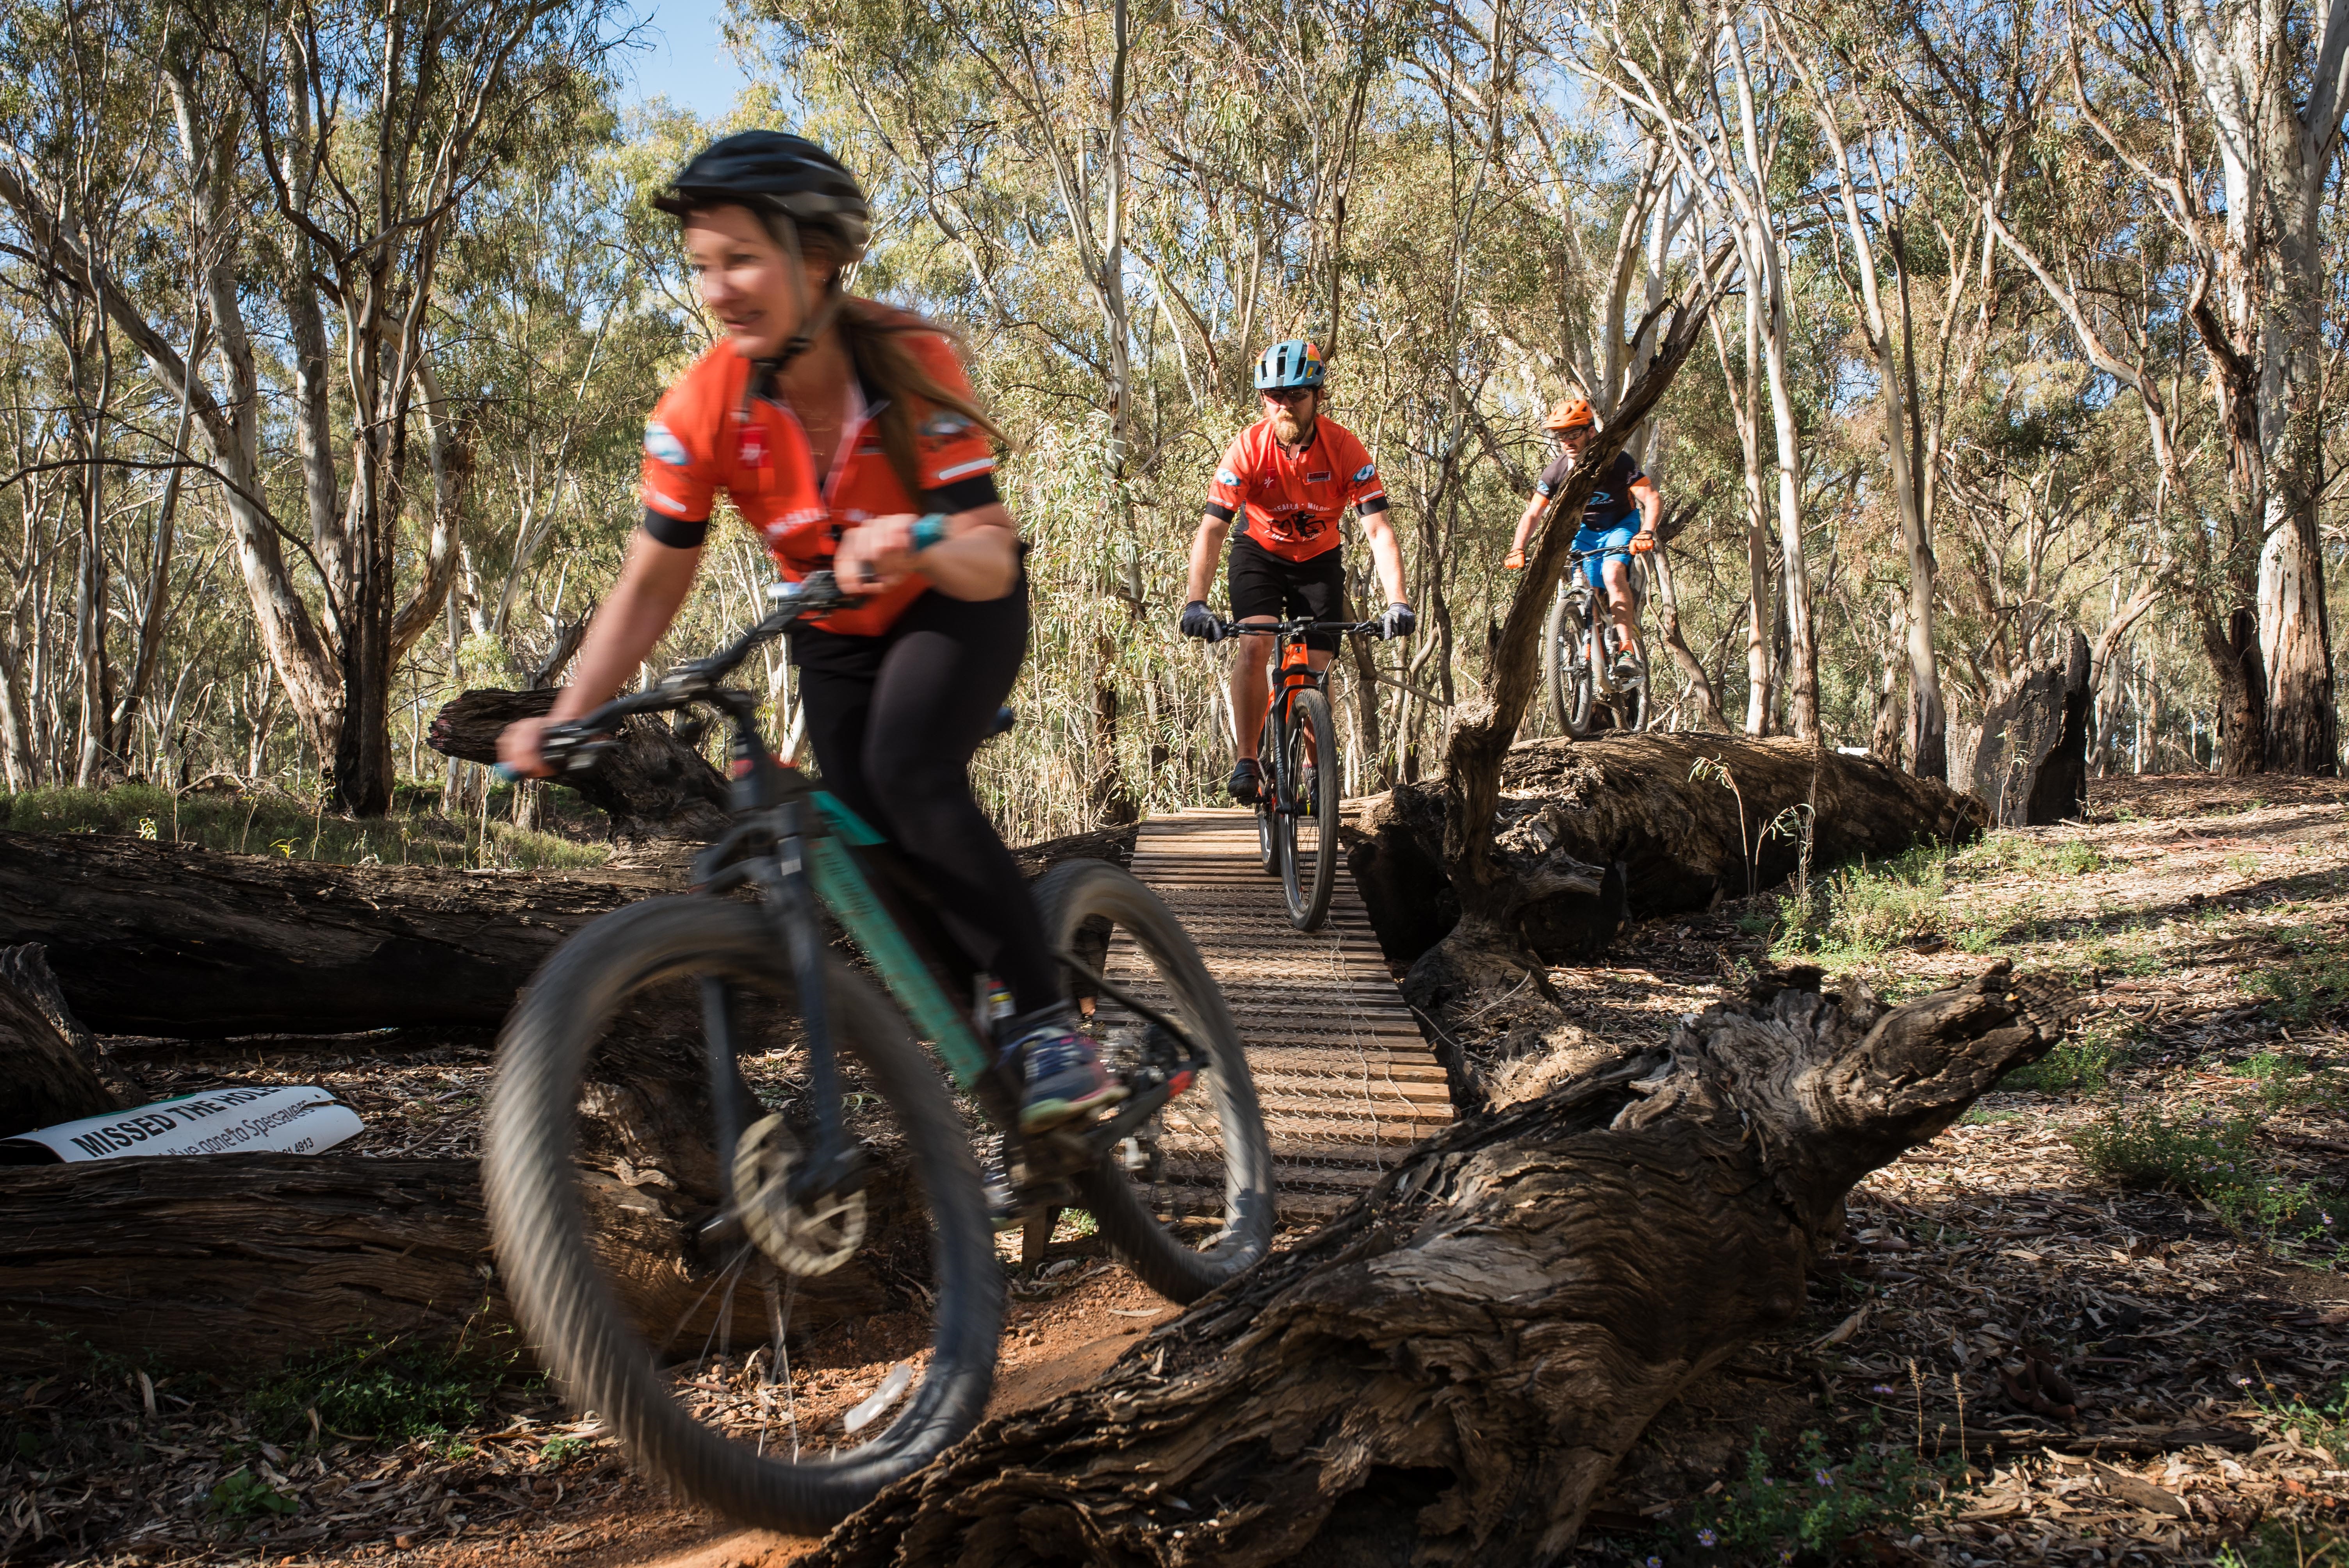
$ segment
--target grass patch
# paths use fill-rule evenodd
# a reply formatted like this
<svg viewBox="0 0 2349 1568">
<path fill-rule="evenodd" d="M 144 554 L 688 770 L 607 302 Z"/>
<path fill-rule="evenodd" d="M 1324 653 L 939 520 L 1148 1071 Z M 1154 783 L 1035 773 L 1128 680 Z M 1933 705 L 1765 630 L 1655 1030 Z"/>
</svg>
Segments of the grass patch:
<svg viewBox="0 0 2349 1568">
<path fill-rule="evenodd" d="M 2258 1237 L 2284 1251 L 2306 1251 L 2319 1262 L 2338 1260 L 2349 1235 L 2349 1205 L 2343 1194 L 2277 1177 L 2254 1147 L 2258 1120 L 2252 1117 L 2174 1119 L 2158 1110 L 2136 1112 L 2118 1107 L 2075 1135 L 2073 1140 L 2091 1168 L 2125 1186 L 2171 1191 L 2197 1199 L 2237 1234 Z"/>
<path fill-rule="evenodd" d="M 2054 1094 L 2095 1092 L 2104 1088 L 2122 1053 L 2115 1044 L 2099 1030 L 2078 1037 L 2064 1038 L 2042 1059 L 2011 1070 L 1995 1086 L 2002 1089 Z"/>
<path fill-rule="evenodd" d="M 292 1366 L 253 1391 L 246 1403 L 258 1428 L 290 1440 L 309 1440 L 316 1431 L 343 1437 L 391 1440 L 448 1438 L 450 1433 L 481 1424 L 501 1390 L 514 1380 L 524 1366 L 519 1348 L 490 1351 L 460 1341 L 431 1348 L 394 1342 L 324 1352 Z"/>
<path fill-rule="evenodd" d="M 2246 991 L 2265 998 L 2261 1013 L 2271 1020 L 2284 1025 L 2306 1025 L 2336 1012 L 2349 997 L 2349 952 L 2319 939 L 2307 947 L 2289 949 L 2283 961 L 2251 974 L 2245 983 Z"/>
<path fill-rule="evenodd" d="M 2338 1098 L 2339 1087 L 2335 1075 L 2302 1057 L 2263 1049 L 2233 1067 L 2232 1072 L 2258 1082 L 2261 1101 L 2271 1109 L 2285 1109 L 2328 1103 Z"/>
<path fill-rule="evenodd" d="M 598 866 L 609 860 L 609 848 L 514 826 L 495 817 L 461 819 L 418 813 L 370 819 L 342 818 L 282 793 L 181 795 L 154 785 L 123 784 L 104 791 L 60 787 L 0 795 L 0 828 L 26 832 L 118 834 L 166 842 L 183 842 L 222 852 L 257 853 L 346 864 L 410 864 L 472 869 L 561 870 Z"/>
<path fill-rule="evenodd" d="M 1844 1543 L 1871 1530 L 1895 1535 L 1945 1496 L 1962 1469 L 1956 1457 L 1930 1462 L 1897 1448 L 1880 1454 L 1875 1441 L 1881 1422 L 1874 1418 L 1863 1429 L 1853 1458 L 1837 1464 L 1817 1430 L 1803 1431 L 1785 1469 L 1774 1469 L 1758 1431 L 1738 1480 L 1714 1498 L 1704 1500 L 1681 1542 L 1691 1562 L 1728 1563 L 1832 1559 Z"/>
<path fill-rule="evenodd" d="M 1948 903 L 1950 854 L 1939 846 L 1923 845 L 1871 866 L 1867 862 L 1832 872 L 1818 882 L 1808 901 L 1783 896 L 1778 900 L 1779 937 L 1773 954 L 1783 959 L 1815 956 L 1847 963 L 1878 955 L 1889 948 L 1945 934 L 1950 916 Z"/>
</svg>

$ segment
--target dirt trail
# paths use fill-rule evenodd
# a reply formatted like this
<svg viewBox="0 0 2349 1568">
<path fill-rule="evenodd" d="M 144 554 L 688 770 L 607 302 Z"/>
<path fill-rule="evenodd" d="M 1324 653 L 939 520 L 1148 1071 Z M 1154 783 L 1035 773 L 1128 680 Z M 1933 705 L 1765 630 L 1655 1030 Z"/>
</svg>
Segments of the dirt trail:
<svg viewBox="0 0 2349 1568">
<path fill-rule="evenodd" d="M 1754 1516 L 1745 1468 L 1758 1431 L 1772 1476 L 1793 1484 L 1799 1434 L 1816 1430 L 1844 1464 L 1871 1443 L 1969 1461 L 1951 1507 L 1869 1539 L 1878 1563 L 2207 1565 L 2229 1549 L 2251 1568 L 2293 1563 L 2290 1528 L 2314 1547 L 2349 1528 L 2349 1310 L 2341 1238 L 2349 1218 L 2349 789 L 2336 782 L 2193 779 L 2098 783 L 2089 822 L 2002 834 L 1963 853 L 1831 879 L 1808 943 L 1810 961 L 1902 995 L 1977 971 L 1994 954 L 2068 981 L 2076 1017 L 2056 1057 L 1854 1191 L 1848 1245 L 1813 1283 L 1806 1318 L 1695 1387 L 1634 1448 L 1572 1559 L 1586 1565 L 1777 1560 L 1688 1553 L 1688 1528 Z M 162 1378 L 149 1395 L 124 1368 L 0 1387 L 25 1415 L 18 1455 L 0 1455 L 0 1542 L 36 1508 L 65 1533 L 20 1554 L 37 1563 L 254 1563 L 443 1568 L 781 1568 L 810 1544 L 740 1531 L 659 1495 L 541 1391 L 501 1406 L 495 1422 L 435 1439 L 274 1450 L 259 1440 L 260 1417 L 198 1378 Z M 1570 1054 L 1648 1040 L 1747 970 L 1793 951 L 1770 899 L 1633 928 L 1598 965 L 1550 972 L 1576 1008 Z M 1040 1270 L 1016 1274 L 999 1405 L 1026 1405 L 1093 1376 L 1169 1308 L 1067 1227 Z M 224 1476 L 264 1461 L 301 1495 L 299 1512 L 237 1519 L 206 1504 Z M 440 1093 L 462 1095 L 472 1066 L 433 1062 Z M 2132 1137 L 2142 1170 L 2126 1181 L 2111 1150 Z"/>
</svg>

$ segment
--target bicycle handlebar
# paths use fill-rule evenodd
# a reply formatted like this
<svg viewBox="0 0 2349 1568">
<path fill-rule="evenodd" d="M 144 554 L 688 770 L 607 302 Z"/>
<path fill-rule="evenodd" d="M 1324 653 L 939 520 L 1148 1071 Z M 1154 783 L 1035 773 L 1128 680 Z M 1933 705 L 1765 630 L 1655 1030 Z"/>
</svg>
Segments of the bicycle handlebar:
<svg viewBox="0 0 2349 1568">
<path fill-rule="evenodd" d="M 709 698 L 722 688 L 724 678 L 739 667 L 755 648 L 781 635 L 801 620 L 859 603 L 864 597 L 843 589 L 829 570 L 816 571 L 799 582 L 771 584 L 767 592 L 778 607 L 715 654 L 674 666 L 646 690 L 615 698 L 576 720 L 546 727 L 540 738 L 540 758 L 556 774 L 584 769 L 613 743 L 615 733 L 626 718 L 645 713 L 673 711 Z M 523 776 L 500 762 L 493 769 L 509 783 L 518 781 Z"/>
<path fill-rule="evenodd" d="M 1320 631 L 1332 631 L 1343 634 L 1371 634 L 1377 631 L 1381 624 L 1376 618 L 1361 621 L 1325 621 L 1304 619 L 1267 623 L 1245 623 L 1223 619 L 1218 623 L 1225 636 L 1268 635 Z"/>
</svg>

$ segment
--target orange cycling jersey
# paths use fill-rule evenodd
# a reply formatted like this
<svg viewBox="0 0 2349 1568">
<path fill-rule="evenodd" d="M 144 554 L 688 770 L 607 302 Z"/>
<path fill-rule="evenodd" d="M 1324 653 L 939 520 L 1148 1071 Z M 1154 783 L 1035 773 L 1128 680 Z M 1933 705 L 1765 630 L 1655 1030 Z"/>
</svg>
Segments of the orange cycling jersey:
<svg viewBox="0 0 2349 1568">
<path fill-rule="evenodd" d="M 704 355 L 665 393 L 647 427 L 642 492 L 648 530 L 664 543 L 697 544 L 721 488 L 762 540 L 783 576 L 794 582 L 828 564 L 846 527 L 879 516 L 931 511 L 963 511 L 995 501 L 995 454 L 984 430 L 958 412 L 921 403 L 916 409 L 916 463 L 922 500 L 908 495 L 885 453 L 877 419 L 884 405 L 869 402 L 854 381 L 831 474 L 818 477 L 809 443 L 794 413 L 771 394 L 753 389 L 754 365 L 723 342 Z M 813 623 L 830 632 L 877 636 L 928 586 L 916 575 L 885 593 Z M 944 389 L 968 397 L 968 381 L 951 346 L 936 332 L 913 332 L 904 338 L 930 377 Z"/>
<path fill-rule="evenodd" d="M 1295 562 L 1312 559 L 1340 545 L 1339 521 L 1347 504 L 1356 504 L 1364 514 L 1386 509 L 1388 502 L 1374 464 L 1357 437 L 1331 420 L 1321 418 L 1303 452 L 1292 459 L 1281 447 L 1269 418 L 1250 426 L 1234 438 L 1209 489 L 1206 511 L 1226 522 L 1245 510 L 1244 535 L 1272 554 Z"/>
</svg>

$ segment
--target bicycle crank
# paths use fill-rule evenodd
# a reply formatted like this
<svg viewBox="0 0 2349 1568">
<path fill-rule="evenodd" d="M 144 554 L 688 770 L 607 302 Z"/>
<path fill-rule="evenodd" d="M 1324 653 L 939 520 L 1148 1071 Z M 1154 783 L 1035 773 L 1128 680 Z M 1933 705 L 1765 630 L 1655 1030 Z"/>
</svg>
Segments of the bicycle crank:
<svg viewBox="0 0 2349 1568">
<path fill-rule="evenodd" d="M 803 1277 L 829 1274 L 845 1263 L 860 1247 L 867 1229 L 867 1202 L 862 1189 L 797 1203 L 789 1197 L 789 1181 L 794 1167 L 806 1154 L 780 1115 L 771 1113 L 749 1128 L 739 1140 L 733 1171 L 735 1191 L 744 1229 L 762 1254 L 785 1272 Z"/>
</svg>

